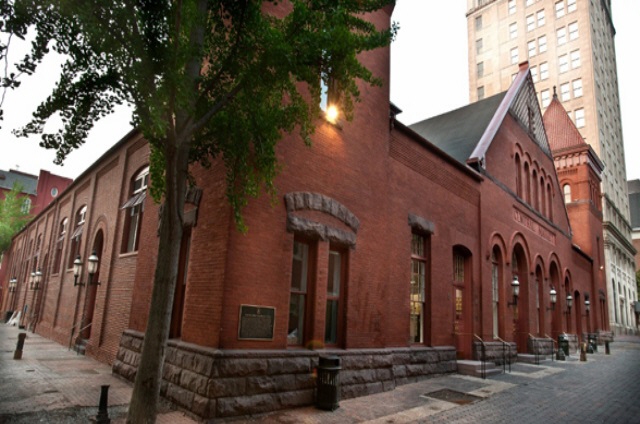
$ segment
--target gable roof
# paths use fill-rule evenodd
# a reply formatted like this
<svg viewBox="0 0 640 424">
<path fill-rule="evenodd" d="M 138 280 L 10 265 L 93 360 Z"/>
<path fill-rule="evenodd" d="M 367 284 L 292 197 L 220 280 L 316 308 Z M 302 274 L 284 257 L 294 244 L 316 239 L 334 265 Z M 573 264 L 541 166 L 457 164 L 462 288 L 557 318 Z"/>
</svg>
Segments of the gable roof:
<svg viewBox="0 0 640 424">
<path fill-rule="evenodd" d="M 507 91 L 458 109 L 411 125 L 410 128 L 462 163 L 484 167 L 485 155 L 507 114 L 511 114 L 529 133 L 532 138 L 547 155 L 551 158 L 551 152 L 543 124 L 542 116 L 529 68 L 528 62 L 524 62 L 519 65 L 519 71 L 510 87 Z"/>
<path fill-rule="evenodd" d="M 452 111 L 415 123 L 408 127 L 445 152 L 464 164 L 472 153 L 478 142 L 505 96 L 506 91 L 488 98 Z"/>
</svg>

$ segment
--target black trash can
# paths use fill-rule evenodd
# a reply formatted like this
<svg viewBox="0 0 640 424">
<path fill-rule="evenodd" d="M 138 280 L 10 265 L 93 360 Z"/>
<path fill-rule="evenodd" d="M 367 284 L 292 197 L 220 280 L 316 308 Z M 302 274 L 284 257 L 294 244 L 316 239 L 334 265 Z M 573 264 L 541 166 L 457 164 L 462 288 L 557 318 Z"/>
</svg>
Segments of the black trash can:
<svg viewBox="0 0 640 424">
<path fill-rule="evenodd" d="M 589 335 L 588 333 L 588 343 L 589 347 L 592 351 L 591 353 L 597 352 L 597 334 L 590 333 Z"/>
<path fill-rule="evenodd" d="M 560 334 L 558 337 L 558 343 L 559 349 L 563 350 L 565 356 L 569 356 L 569 342 L 568 337 L 564 334 Z"/>
<path fill-rule="evenodd" d="M 12 316 L 14 311 L 6 311 L 4 322 L 7 323 L 9 323 L 8 322 Z"/>
<path fill-rule="evenodd" d="M 319 364 L 317 370 L 317 380 L 316 407 L 320 409 L 333 411 L 339 407 L 340 395 L 340 387 L 339 372 L 341 368 L 340 358 L 336 356 L 319 357 Z"/>
</svg>

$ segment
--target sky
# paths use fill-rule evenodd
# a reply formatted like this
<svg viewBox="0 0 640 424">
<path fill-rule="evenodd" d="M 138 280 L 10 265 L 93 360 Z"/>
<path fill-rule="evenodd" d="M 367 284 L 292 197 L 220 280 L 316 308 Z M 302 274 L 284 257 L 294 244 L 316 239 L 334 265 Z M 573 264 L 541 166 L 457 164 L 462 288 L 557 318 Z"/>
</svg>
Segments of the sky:
<svg viewBox="0 0 640 424">
<path fill-rule="evenodd" d="M 392 19 L 400 24 L 400 30 L 391 48 L 391 100 L 404 112 L 397 117 L 406 125 L 468 104 L 468 88 L 466 0 L 397 0 Z M 3 105 L 5 117 L 0 123 L 0 170 L 14 169 L 37 175 L 41 169 L 70 178 L 77 177 L 107 150 L 131 130 L 129 110 L 125 107 L 98 122 L 90 134 L 86 144 L 69 155 L 62 166 L 54 165 L 55 153 L 39 147 L 37 135 L 27 139 L 14 137 L 11 130 L 27 123 L 31 114 L 50 92 L 58 77 L 58 70 L 62 62 L 59 58 L 49 57 L 34 76 L 23 78 L 22 86 L 17 90 L 7 92 Z M 640 179 L 640 123 L 639 114 L 640 84 L 634 74 L 637 48 L 637 43 L 640 39 L 640 0 L 613 0 L 613 19 L 616 30 L 616 49 L 627 175 L 627 179 Z M 14 43 L 11 54 L 14 59 L 23 54 L 19 43 Z M 55 122 L 49 125 L 55 128 Z"/>
</svg>

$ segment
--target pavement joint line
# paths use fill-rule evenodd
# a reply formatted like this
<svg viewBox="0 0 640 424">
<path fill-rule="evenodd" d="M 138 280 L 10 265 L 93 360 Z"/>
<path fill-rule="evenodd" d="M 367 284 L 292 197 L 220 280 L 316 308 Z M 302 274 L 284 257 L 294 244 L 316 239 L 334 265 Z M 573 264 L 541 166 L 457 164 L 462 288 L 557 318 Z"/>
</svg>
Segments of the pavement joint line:
<svg viewBox="0 0 640 424">
<path fill-rule="evenodd" d="M 416 407 L 396 413 L 376 418 L 372 420 L 364 421 L 363 424 L 385 424 L 392 423 L 397 424 L 413 422 L 442 412 L 456 407 L 461 406 L 454 403 L 440 400 L 425 396 L 420 396 L 430 401 L 427 405 Z"/>
</svg>

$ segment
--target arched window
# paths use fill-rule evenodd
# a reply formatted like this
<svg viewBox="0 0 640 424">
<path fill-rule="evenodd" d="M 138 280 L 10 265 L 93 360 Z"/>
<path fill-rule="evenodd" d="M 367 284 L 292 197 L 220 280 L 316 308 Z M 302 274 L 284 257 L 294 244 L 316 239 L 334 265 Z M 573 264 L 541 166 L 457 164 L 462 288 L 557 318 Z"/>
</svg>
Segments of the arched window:
<svg viewBox="0 0 640 424">
<path fill-rule="evenodd" d="M 546 204 L 546 200 L 545 185 L 544 178 L 541 174 L 540 179 L 540 185 L 539 183 L 540 191 L 540 209 L 539 209 L 542 214 L 548 216 L 547 213 Z"/>
<path fill-rule="evenodd" d="M 532 199 L 531 203 L 534 208 L 538 210 L 539 210 L 538 185 L 538 175 L 536 170 L 534 168 L 532 176 Z"/>
<path fill-rule="evenodd" d="M 491 257 L 492 265 L 492 304 L 493 326 L 493 335 L 494 339 L 499 338 L 499 328 L 500 324 L 499 311 L 499 289 L 502 273 L 502 256 L 499 249 L 496 245 L 492 251 Z"/>
<path fill-rule="evenodd" d="M 553 220 L 553 212 L 552 191 L 551 184 L 547 182 L 547 205 L 548 213 L 547 215 L 550 220 Z"/>
<path fill-rule="evenodd" d="M 520 157 L 517 153 L 515 157 L 516 169 L 516 192 L 518 197 L 522 198 L 522 173 Z"/>
<path fill-rule="evenodd" d="M 68 258 L 68 262 L 67 267 L 69 268 L 73 267 L 73 263 L 76 257 L 80 254 L 80 250 L 82 235 L 84 228 L 84 224 L 86 219 L 87 207 L 85 204 L 77 212 L 75 216 L 74 230 L 71 236 L 71 245 Z"/>
<path fill-rule="evenodd" d="M 56 243 L 54 257 L 54 264 L 53 273 L 59 273 L 61 265 L 62 257 L 64 242 L 67 231 L 68 223 L 68 219 L 64 218 L 60 223 L 57 235 L 58 237 Z"/>
<path fill-rule="evenodd" d="M 526 161 L 524 166 L 525 180 L 524 195 L 524 199 L 527 203 L 531 204 L 531 183 L 530 185 L 531 178 L 529 165 Z"/>
<path fill-rule="evenodd" d="M 144 207 L 144 202 L 146 198 L 146 193 L 149 181 L 149 167 L 147 166 L 135 175 L 132 181 L 131 186 L 130 197 L 121 208 L 126 211 L 122 247 L 122 253 L 137 251 L 139 243 Z"/>
<path fill-rule="evenodd" d="M 568 184 L 563 185 L 564 202 L 567 204 L 567 203 L 571 203 L 572 200 L 571 195 L 571 186 Z"/>
</svg>

